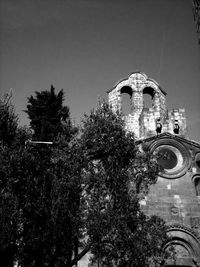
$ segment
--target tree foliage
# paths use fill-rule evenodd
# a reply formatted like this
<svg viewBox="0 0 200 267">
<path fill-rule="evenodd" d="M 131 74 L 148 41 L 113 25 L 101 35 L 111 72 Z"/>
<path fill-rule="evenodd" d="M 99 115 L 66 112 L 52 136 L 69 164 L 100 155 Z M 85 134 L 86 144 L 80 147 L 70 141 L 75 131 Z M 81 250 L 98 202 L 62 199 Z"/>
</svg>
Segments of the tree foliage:
<svg viewBox="0 0 200 267">
<path fill-rule="evenodd" d="M 90 159 L 85 177 L 85 195 L 87 198 L 88 207 L 87 214 L 87 229 L 93 255 L 93 261 L 98 261 L 101 266 L 149 266 L 151 260 L 159 259 L 162 255 L 163 246 L 167 238 L 165 231 L 166 227 L 163 220 L 155 216 L 151 217 L 147 216 L 141 211 L 139 201 L 147 194 L 149 186 L 156 182 L 156 178 L 159 170 L 155 160 L 149 153 L 142 152 L 136 147 L 133 135 L 125 131 L 124 123 L 120 116 L 113 114 L 107 104 L 103 103 L 96 111 L 85 117 L 83 130 L 82 141 Z"/>
<path fill-rule="evenodd" d="M 11 145 L 12 141 L 13 142 L 16 135 L 17 128 L 18 122 L 17 124 L 18 119 L 14 112 L 14 110 L 13 106 L 10 101 L 11 97 L 11 92 L 10 92 L 0 99 L 0 140 L 3 144 L 7 145 Z"/>
<path fill-rule="evenodd" d="M 12 267 L 15 256 L 16 248 L 16 242 L 18 238 L 17 234 L 18 230 L 18 210 L 17 199 L 12 190 L 12 185 L 14 181 L 10 175 L 9 163 L 11 155 L 10 150 L 8 152 L 5 146 L 1 145 L 0 148 L 0 266 Z"/>
<path fill-rule="evenodd" d="M 17 127 L 16 117 L 10 107 L 6 121 L 13 121 L 13 136 L 11 144 L 1 134 L 0 157 L 0 229 L 1 233 L 0 246 L 0 258 L 6 257 L 3 266 L 12 266 L 13 261 L 17 260 L 21 267 L 38 267 L 45 266 L 54 267 L 73 266 L 90 249 L 93 255 L 92 261 L 100 263 L 102 267 L 147 266 L 151 260 L 160 259 L 163 245 L 166 240 L 165 227 L 164 221 L 155 216 L 149 218 L 140 210 L 140 201 L 148 192 L 149 186 L 156 182 L 158 167 L 155 159 L 147 152 L 143 152 L 135 145 L 134 136 L 126 132 L 122 118 L 111 111 L 107 104 L 103 103 L 94 111 L 84 118 L 81 134 L 78 138 L 76 129 L 71 124 L 68 107 L 63 107 L 63 90 L 56 95 L 53 88 L 49 91 L 36 92 L 36 98 L 30 96 L 27 112 L 31 120 L 31 126 L 34 130 L 34 139 L 55 141 L 52 146 L 42 144 L 26 143 L 25 140 L 31 136 L 26 128 Z"/>
<path fill-rule="evenodd" d="M 25 128 L 16 127 L 11 146 L 2 142 L 0 148 L 0 157 L 1 161 L 0 166 L 0 189 L 1 193 L 0 200 L 0 228 L 1 232 L 0 247 L 0 260 L 2 266 L 13 266 L 13 262 L 17 260 L 21 267 L 62 266 L 70 266 L 72 259 L 77 252 L 81 233 L 80 229 L 81 219 L 81 207 L 80 203 L 81 185 L 81 171 L 83 167 L 84 159 L 82 155 L 81 148 L 78 143 L 71 140 L 72 136 L 76 132 L 72 126 L 70 119 L 63 114 L 61 118 L 65 118 L 67 125 L 54 125 L 57 130 L 54 140 L 58 141 L 52 146 L 48 146 L 44 144 L 37 145 L 37 144 L 24 142 L 31 137 Z M 9 112 L 7 117 L 9 122 L 15 117 L 13 112 Z M 44 130 L 42 138 L 47 141 Z M 65 106 L 62 111 L 69 109 Z M 9 111 L 13 111 L 10 107 Z"/>
<path fill-rule="evenodd" d="M 36 92 L 36 98 L 30 97 L 27 112 L 31 120 L 31 125 L 34 130 L 33 138 L 46 141 L 54 141 L 54 146 L 32 144 L 28 144 L 19 156 L 14 158 L 19 162 L 14 165 L 20 167 L 14 170 L 15 175 L 19 173 L 20 180 L 18 188 L 15 192 L 19 201 L 21 212 L 22 227 L 21 232 L 21 239 L 19 243 L 19 257 L 20 266 L 59 266 L 70 266 L 72 258 L 77 254 L 81 232 L 81 207 L 80 203 L 81 187 L 81 172 L 84 162 L 84 158 L 82 155 L 81 148 L 77 143 L 72 141 L 72 137 L 76 135 L 77 129 L 73 127 L 69 115 L 69 108 L 63 105 L 64 96 L 62 90 L 56 95 L 52 86 L 50 91 Z M 17 192 L 21 192 L 25 192 L 24 196 Z"/>
<path fill-rule="evenodd" d="M 32 96 L 28 98 L 28 103 L 26 112 L 29 117 L 31 126 L 34 131 L 33 137 L 35 140 L 46 141 L 54 141 L 56 137 L 61 134 L 65 134 L 67 138 L 73 134 L 74 129 L 71 124 L 69 109 L 67 106 L 63 106 L 64 98 L 64 94 L 63 90 L 60 90 L 57 95 L 55 92 L 55 88 L 51 85 L 50 91 L 46 90 L 39 92 L 37 91 L 35 92 L 36 96 L 34 97 Z"/>
<path fill-rule="evenodd" d="M 18 127 L 17 116 L 15 115 L 13 106 L 10 101 L 11 97 L 11 94 L 8 94 L 0 100 L 0 266 L 13 266 L 13 263 L 16 257 L 17 249 L 17 241 L 19 238 L 19 212 L 18 199 L 13 190 L 18 178 L 12 173 L 12 167 L 11 163 L 16 157 L 16 150 L 20 149 L 21 145 L 21 141 L 23 144 L 28 137 L 28 133 L 26 128 L 22 128 Z"/>
<path fill-rule="evenodd" d="M 20 266 L 69 266 L 74 252 L 77 241 L 79 238 L 80 206 L 79 202 L 81 189 L 80 181 L 81 162 L 79 150 L 76 146 L 70 147 L 62 142 L 62 147 L 53 148 L 44 146 L 30 146 L 23 151 L 18 151 L 18 156 L 14 159 L 18 161 L 12 164 L 13 175 L 18 175 L 19 179 L 14 189 L 16 195 L 19 202 L 20 212 L 20 218 L 22 227 L 20 231 L 21 238 L 19 244 L 19 260 Z M 20 192 L 24 192 L 23 196 Z"/>
</svg>

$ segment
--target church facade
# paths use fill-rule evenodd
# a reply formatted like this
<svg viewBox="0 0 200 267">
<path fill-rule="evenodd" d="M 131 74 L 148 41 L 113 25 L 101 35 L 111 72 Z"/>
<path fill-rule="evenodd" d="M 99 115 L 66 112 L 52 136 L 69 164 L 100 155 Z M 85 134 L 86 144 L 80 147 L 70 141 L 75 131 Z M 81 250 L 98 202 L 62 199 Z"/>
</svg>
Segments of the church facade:
<svg viewBox="0 0 200 267">
<path fill-rule="evenodd" d="M 178 109 L 168 110 L 166 103 L 166 92 L 159 86 L 157 82 L 149 78 L 144 73 L 138 72 L 134 72 L 127 78 L 120 81 L 108 92 L 108 98 L 109 104 L 115 113 L 117 110 L 122 112 L 122 96 L 127 93 L 130 98 L 130 113 L 125 115 L 124 118 L 127 131 L 131 131 L 135 134 L 136 142 L 142 148 L 147 148 L 158 156 L 158 162 L 162 168 L 156 184 L 151 186 L 149 194 L 140 203 L 143 210 L 149 215 L 157 215 L 163 218 L 166 222 L 168 226 L 169 242 L 165 247 L 166 252 L 170 245 L 174 247 L 176 257 L 175 260 L 165 263 L 169 266 L 200 266 L 200 144 L 189 139 L 187 133 L 185 111 L 184 109 Z M 151 102 L 150 108 L 145 106 L 144 99 L 146 94 L 150 96 Z"/>
</svg>

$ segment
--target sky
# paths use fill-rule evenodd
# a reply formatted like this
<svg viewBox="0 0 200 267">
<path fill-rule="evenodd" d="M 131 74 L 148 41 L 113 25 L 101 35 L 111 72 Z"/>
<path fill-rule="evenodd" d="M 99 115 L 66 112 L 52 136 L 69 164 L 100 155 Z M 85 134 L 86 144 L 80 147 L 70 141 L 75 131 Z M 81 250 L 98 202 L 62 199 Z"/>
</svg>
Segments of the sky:
<svg viewBox="0 0 200 267">
<path fill-rule="evenodd" d="M 16 0 L 0 0 L 0 85 L 1 95 L 8 92 L 12 87 L 13 96 L 12 100 L 21 125 L 30 124 L 27 115 L 22 111 L 26 109 L 27 100 L 35 91 L 48 90 L 52 84 L 56 88 L 56 92 L 63 89 L 65 93 L 65 105 L 70 106 L 71 118 L 78 124 L 85 113 L 89 113 L 91 109 L 96 107 L 99 98 L 107 98 L 107 91 L 115 85 L 120 79 L 128 77 L 132 72 L 141 71 L 151 78 L 157 81 L 162 88 L 167 94 L 167 105 L 169 109 L 176 108 L 185 108 L 190 139 L 200 142 L 200 47 L 198 43 L 192 11 L 192 0 Z"/>
</svg>

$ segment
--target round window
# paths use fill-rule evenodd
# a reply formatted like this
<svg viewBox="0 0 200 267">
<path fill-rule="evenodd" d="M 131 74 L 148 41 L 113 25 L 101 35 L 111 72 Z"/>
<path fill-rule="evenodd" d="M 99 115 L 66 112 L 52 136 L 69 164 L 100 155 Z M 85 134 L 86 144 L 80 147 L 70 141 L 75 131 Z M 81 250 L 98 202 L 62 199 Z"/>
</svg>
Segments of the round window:
<svg viewBox="0 0 200 267">
<path fill-rule="evenodd" d="M 158 156 L 158 164 L 164 169 L 173 169 L 177 164 L 178 160 L 176 155 L 171 149 L 167 148 L 164 148 L 160 149 L 157 156 Z"/>
<path fill-rule="evenodd" d="M 162 170 L 159 175 L 165 178 L 177 178 L 183 175 L 187 170 L 190 164 L 190 157 L 186 148 L 180 143 L 174 140 L 168 140 L 164 139 L 166 140 L 159 140 L 151 145 L 151 151 L 156 155 L 158 163 L 161 166 Z"/>
</svg>

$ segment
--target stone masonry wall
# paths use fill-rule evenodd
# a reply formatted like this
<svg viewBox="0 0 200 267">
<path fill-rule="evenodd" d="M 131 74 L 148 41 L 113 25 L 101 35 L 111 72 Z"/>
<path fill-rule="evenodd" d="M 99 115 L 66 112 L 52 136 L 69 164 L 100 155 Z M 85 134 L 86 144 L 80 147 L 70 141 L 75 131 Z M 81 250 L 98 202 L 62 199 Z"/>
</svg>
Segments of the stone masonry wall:
<svg viewBox="0 0 200 267">
<path fill-rule="evenodd" d="M 151 186 L 148 195 L 141 202 L 141 207 L 146 214 L 151 215 L 156 215 L 163 218 L 169 227 L 169 234 L 172 238 L 172 243 L 176 244 L 175 249 L 177 255 L 176 264 L 172 265 L 185 266 L 200 266 L 200 190 L 198 183 L 200 184 L 200 167 L 198 158 L 200 158 L 200 144 L 195 144 L 195 146 L 189 142 L 185 142 L 186 139 L 178 140 L 175 138 L 171 139 L 171 136 L 163 135 L 155 139 L 148 144 L 150 148 L 156 147 L 158 148 L 164 145 L 170 149 L 175 148 L 181 152 L 183 159 L 179 158 L 178 161 L 182 164 L 177 163 L 177 167 L 171 170 L 168 170 L 169 176 L 160 173 L 156 184 Z"/>
<path fill-rule="evenodd" d="M 109 104 L 112 108 L 114 112 L 122 112 L 122 99 L 121 95 L 125 93 L 129 94 L 131 98 L 131 113 L 127 115 L 124 115 L 124 118 L 127 130 L 135 134 L 136 139 L 140 139 L 156 135 L 157 119 L 161 123 L 162 127 L 162 132 L 168 132 L 174 134 L 175 123 L 178 124 L 179 130 L 178 135 L 183 136 L 187 136 L 186 126 L 186 122 L 185 113 L 184 109 L 176 109 L 169 111 L 167 110 L 166 101 L 166 94 L 154 80 L 148 78 L 145 74 L 138 72 L 131 74 L 128 78 L 121 81 L 113 88 L 108 92 L 108 98 Z M 144 94 L 149 94 L 152 99 L 152 108 L 145 108 L 144 103 Z"/>
</svg>

